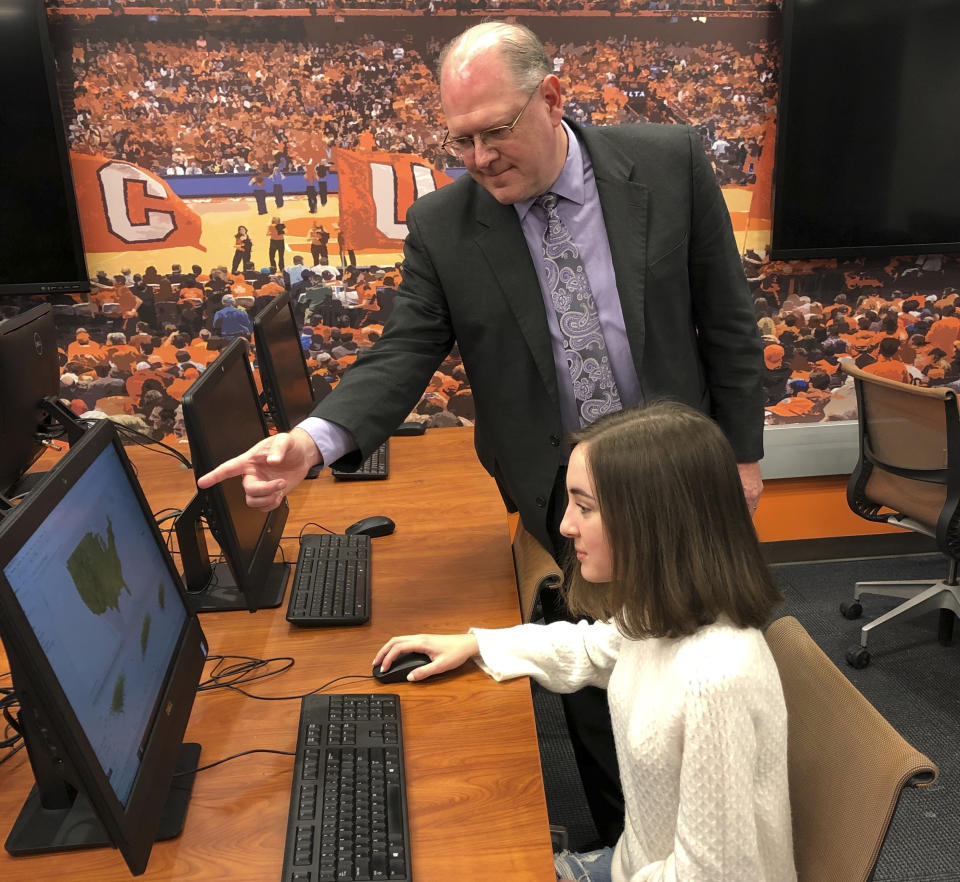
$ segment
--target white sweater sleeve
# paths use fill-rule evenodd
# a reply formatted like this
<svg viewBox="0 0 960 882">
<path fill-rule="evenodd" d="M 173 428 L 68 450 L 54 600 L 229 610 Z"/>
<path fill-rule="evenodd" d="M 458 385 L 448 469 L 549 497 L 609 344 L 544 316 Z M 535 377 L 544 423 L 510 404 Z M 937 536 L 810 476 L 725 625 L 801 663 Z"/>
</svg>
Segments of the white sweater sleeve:
<svg viewBox="0 0 960 882">
<path fill-rule="evenodd" d="M 470 629 L 477 639 L 480 651 L 477 663 L 484 672 L 498 681 L 527 675 L 554 692 L 573 692 L 589 685 L 605 688 L 616 660 L 622 638 L 614 624 L 581 621 L 577 623 L 557 622 L 546 625 L 531 624 L 496 630 Z"/>
</svg>

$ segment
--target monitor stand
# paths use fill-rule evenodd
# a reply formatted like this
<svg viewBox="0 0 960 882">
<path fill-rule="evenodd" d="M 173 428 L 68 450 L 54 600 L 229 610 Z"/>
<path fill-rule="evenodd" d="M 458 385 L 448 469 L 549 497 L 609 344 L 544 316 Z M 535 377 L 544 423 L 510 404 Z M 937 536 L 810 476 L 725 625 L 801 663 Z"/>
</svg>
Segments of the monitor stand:
<svg viewBox="0 0 960 882">
<path fill-rule="evenodd" d="M 15 856 L 109 846 L 115 846 L 85 794 L 78 791 L 68 807 L 47 809 L 43 807 L 38 787 L 34 784 L 5 844 L 6 850 Z M 169 791 L 155 840 L 160 841 L 175 838 L 182 832 L 201 751 L 200 744 L 187 742 L 181 745 Z"/>
<path fill-rule="evenodd" d="M 218 563 L 210 567 L 210 579 L 200 590 L 187 589 L 187 603 L 192 613 L 236 611 L 250 609 L 246 596 L 237 586 L 228 565 L 224 563 Z M 276 608 L 282 604 L 291 565 L 286 562 L 273 562 L 267 573 L 265 583 L 257 592 L 257 609 Z"/>
<path fill-rule="evenodd" d="M 227 563 L 211 564 L 202 523 L 203 511 L 201 496 L 197 493 L 176 519 L 175 528 L 183 569 L 183 575 L 189 609 L 194 613 L 235 611 L 278 607 L 282 603 L 291 566 L 288 562 L 275 562 L 270 565 L 263 584 L 257 589 L 256 606 L 252 609 L 247 597 L 237 584 Z"/>
<path fill-rule="evenodd" d="M 70 447 L 84 435 L 85 428 L 74 413 L 53 396 L 47 396 L 38 403 L 45 416 L 46 430 L 37 432 L 37 442 L 56 448 L 56 442 L 65 439 Z M 12 508 L 15 500 L 28 495 L 47 474 L 46 470 L 29 472 L 22 475 L 14 485 L 8 488 L 5 495 L 0 497 L 0 511 Z M 57 426 L 60 430 L 60 434 L 53 438 L 51 434 Z"/>
</svg>

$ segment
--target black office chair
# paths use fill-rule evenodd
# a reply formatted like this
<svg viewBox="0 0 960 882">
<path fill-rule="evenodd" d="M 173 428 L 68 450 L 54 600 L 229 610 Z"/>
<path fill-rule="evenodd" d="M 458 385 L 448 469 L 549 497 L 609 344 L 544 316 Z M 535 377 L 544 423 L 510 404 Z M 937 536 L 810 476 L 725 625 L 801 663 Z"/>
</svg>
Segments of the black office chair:
<svg viewBox="0 0 960 882">
<path fill-rule="evenodd" d="M 857 582 L 853 602 L 841 604 L 841 614 L 852 620 L 862 615 L 862 594 L 876 594 L 904 598 L 903 603 L 862 627 L 860 645 L 847 652 L 847 662 L 859 669 L 869 664 L 868 637 L 872 631 L 892 621 L 916 616 L 931 610 L 940 610 L 939 641 L 950 646 L 955 617 L 960 616 L 960 586 L 957 581 L 960 558 L 960 419 L 956 392 L 948 387 L 923 388 L 887 379 L 861 371 L 850 358 L 841 360 L 841 367 L 854 379 L 857 396 L 860 452 L 858 464 L 848 483 L 847 498 L 850 508 L 864 519 L 896 525 L 935 538 L 937 547 L 949 560 L 948 574 L 944 580 L 920 580 L 897 582 Z"/>
</svg>

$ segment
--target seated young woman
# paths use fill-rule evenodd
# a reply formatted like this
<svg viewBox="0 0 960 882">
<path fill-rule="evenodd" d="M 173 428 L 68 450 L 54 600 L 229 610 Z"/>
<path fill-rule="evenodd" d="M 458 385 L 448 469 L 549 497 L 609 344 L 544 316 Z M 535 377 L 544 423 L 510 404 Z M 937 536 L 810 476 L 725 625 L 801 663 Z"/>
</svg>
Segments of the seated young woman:
<svg viewBox="0 0 960 882">
<path fill-rule="evenodd" d="M 560 529 L 574 549 L 563 590 L 569 607 L 585 620 L 491 630 L 472 628 L 468 634 L 397 636 L 385 643 L 373 661 L 386 670 L 399 654 L 418 650 L 432 659 L 407 677 L 414 682 L 454 668 L 471 659 L 497 681 L 527 675 L 554 692 L 571 692 L 589 685 L 607 688 L 625 803 L 625 829 L 614 849 L 556 855 L 557 878 L 588 882 L 795 882 L 787 772 L 787 716 L 777 668 L 760 631 L 781 599 L 761 556 L 730 445 L 714 421 L 690 408 L 668 401 L 607 416 L 575 436 L 566 478 L 568 503 Z"/>
</svg>

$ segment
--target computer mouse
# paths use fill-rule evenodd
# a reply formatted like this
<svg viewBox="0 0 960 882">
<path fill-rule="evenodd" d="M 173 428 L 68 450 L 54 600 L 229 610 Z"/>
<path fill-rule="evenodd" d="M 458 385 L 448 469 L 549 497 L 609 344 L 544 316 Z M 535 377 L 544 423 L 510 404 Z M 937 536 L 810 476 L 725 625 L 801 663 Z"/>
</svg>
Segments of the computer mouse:
<svg viewBox="0 0 960 882">
<path fill-rule="evenodd" d="M 363 518 L 345 528 L 344 533 L 349 534 L 366 535 L 372 537 L 386 536 L 394 532 L 395 528 L 395 522 L 387 516 L 376 515 Z"/>
<path fill-rule="evenodd" d="M 373 677 L 379 682 L 387 684 L 406 681 L 408 674 L 415 669 L 431 662 L 431 658 L 426 654 L 418 652 L 402 653 L 395 659 L 387 672 L 381 673 L 379 664 L 373 667 Z"/>
<path fill-rule="evenodd" d="M 426 429 L 425 424 L 417 421 L 407 421 L 398 426 L 391 434 L 397 436 L 424 435 Z"/>
</svg>

